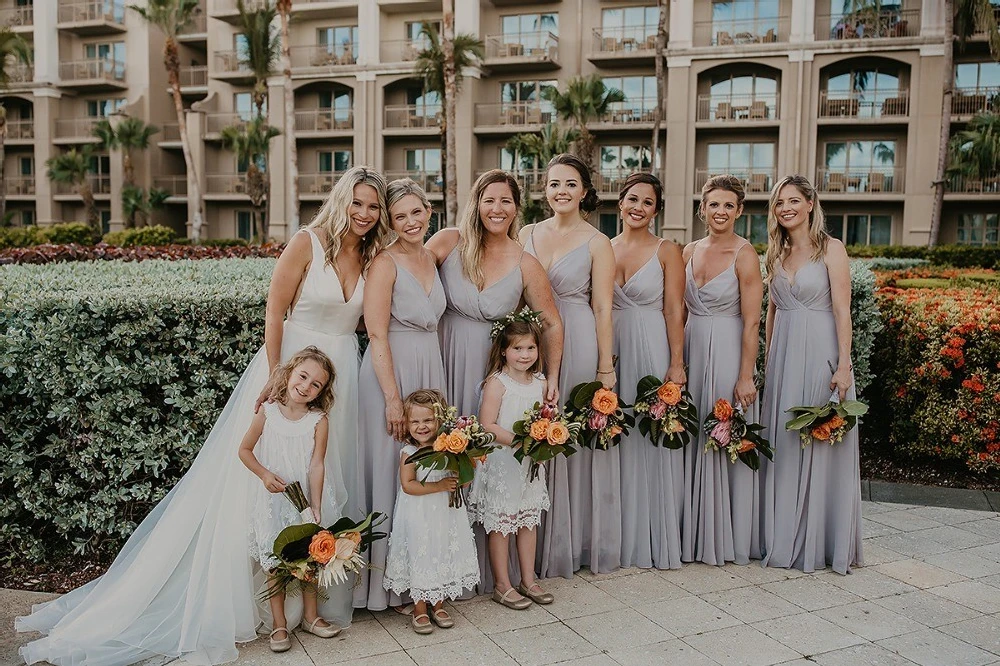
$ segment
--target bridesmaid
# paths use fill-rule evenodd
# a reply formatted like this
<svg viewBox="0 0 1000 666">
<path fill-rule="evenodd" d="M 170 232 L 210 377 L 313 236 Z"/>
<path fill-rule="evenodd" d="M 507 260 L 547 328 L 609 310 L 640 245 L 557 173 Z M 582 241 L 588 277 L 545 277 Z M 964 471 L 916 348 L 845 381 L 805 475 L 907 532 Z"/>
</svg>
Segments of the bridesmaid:
<svg viewBox="0 0 1000 666">
<path fill-rule="evenodd" d="M 835 390 L 841 400 L 856 399 L 851 361 L 852 332 L 850 264 L 844 245 L 825 232 L 823 212 L 814 187 L 802 176 L 788 176 L 774 186 L 769 203 L 767 267 L 770 295 L 766 324 L 767 350 L 763 418 L 774 449 L 774 462 L 762 461 L 764 565 L 812 571 L 830 566 L 840 574 L 848 574 L 852 565 L 863 565 L 858 429 L 851 430 L 837 445 L 812 444 L 802 449 L 797 433 L 784 430 L 791 406 L 825 404 Z"/>
<path fill-rule="evenodd" d="M 478 177 L 457 229 L 447 228 L 436 233 L 425 245 L 437 259 L 448 305 L 439 327 L 446 381 L 445 390 L 461 414 L 477 414 L 479 410 L 480 388 L 485 376 L 491 344 L 490 333 L 492 322 L 519 308 L 522 301 L 535 311 L 541 312 L 543 333 L 542 340 L 547 375 L 546 400 L 558 401 L 558 382 L 563 340 L 562 322 L 555 304 L 547 275 L 536 258 L 524 251 L 517 238 L 521 193 L 516 179 L 505 171 L 492 170 Z M 491 593 L 493 588 L 492 570 L 489 564 L 486 535 L 479 523 L 474 528 L 480 561 L 480 593 Z M 512 542 L 512 564 L 517 562 Z"/>
<path fill-rule="evenodd" d="M 745 194 L 742 182 L 732 175 L 712 176 L 703 188 L 699 215 L 707 224 L 708 236 L 684 248 L 686 267 L 685 302 L 689 313 L 685 329 L 685 353 L 690 374 L 688 386 L 702 422 L 710 413 L 719 397 L 744 407 L 749 422 L 758 421 L 757 391 L 754 382 L 763 289 L 759 260 L 750 243 L 733 232 L 735 223 L 742 213 Z M 705 451 L 707 436 L 702 433 L 685 448 L 685 497 L 682 537 L 682 561 L 721 565 L 730 560 L 742 565 L 760 557 L 758 475 L 738 460 L 731 464 L 727 454 L 719 450 Z"/>
<path fill-rule="evenodd" d="M 612 311 L 615 259 L 609 240 L 586 221 L 585 215 L 598 207 L 599 201 L 588 167 L 574 155 L 560 154 L 548 163 L 545 180 L 546 198 L 555 216 L 521 230 L 520 237 L 527 251 L 537 257 L 548 273 L 564 328 L 563 359 L 559 379 L 560 389 L 565 393 L 578 383 L 599 380 L 609 389 L 617 383 L 612 358 Z M 541 546 L 538 550 L 541 577 L 570 577 L 582 566 L 588 566 L 595 574 L 619 569 L 621 554 L 621 508 L 619 446 L 604 452 L 583 448 L 570 458 L 558 457 L 550 463 L 548 483 L 551 505 L 540 526 Z"/>
<path fill-rule="evenodd" d="M 392 181 L 387 188 L 388 223 L 398 238 L 374 259 L 368 273 L 364 298 L 364 317 L 370 341 L 362 361 L 359 378 L 360 415 L 359 432 L 359 491 L 364 511 L 377 511 L 386 515 L 390 525 L 398 484 L 399 444 L 406 434 L 401 397 L 417 389 L 444 386 L 444 374 L 437 332 L 438 322 L 445 309 L 446 300 L 433 254 L 422 246 L 432 208 L 424 191 L 411 179 Z M 382 588 L 387 551 L 387 541 L 374 542 L 370 555 L 371 569 L 366 571 L 354 595 L 354 607 L 382 611 L 390 604 L 400 607 L 402 600 Z"/>
<path fill-rule="evenodd" d="M 619 395 L 625 402 L 634 403 L 639 379 L 650 374 L 681 384 L 687 383 L 683 362 L 684 324 L 684 265 L 680 246 L 651 234 L 650 226 L 663 207 L 662 185 L 656 177 L 647 173 L 633 173 L 627 178 L 618 198 L 623 232 L 611 241 L 616 263 L 613 307 L 614 349 L 619 359 Z M 636 429 L 620 445 L 621 470 L 622 534 L 621 566 L 666 569 L 681 567 L 680 526 L 684 494 L 683 451 L 652 446 Z"/>
</svg>

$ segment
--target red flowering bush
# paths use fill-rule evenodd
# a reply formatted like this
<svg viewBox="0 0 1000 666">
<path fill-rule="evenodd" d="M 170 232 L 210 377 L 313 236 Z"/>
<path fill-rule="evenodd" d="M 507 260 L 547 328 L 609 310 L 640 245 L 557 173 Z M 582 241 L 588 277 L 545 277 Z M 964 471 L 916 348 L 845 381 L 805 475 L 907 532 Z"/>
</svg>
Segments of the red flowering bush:
<svg viewBox="0 0 1000 666">
<path fill-rule="evenodd" d="M 257 246 L 215 246 L 205 245 L 199 246 L 178 244 L 154 246 L 117 247 L 103 244 L 88 246 L 73 244 L 45 244 L 19 248 L 9 248 L 0 250 L 0 264 L 43 264 L 80 261 L 98 261 L 105 260 L 128 261 L 140 261 L 152 259 L 170 260 L 277 257 L 283 249 L 284 244 L 272 244 Z"/>
</svg>

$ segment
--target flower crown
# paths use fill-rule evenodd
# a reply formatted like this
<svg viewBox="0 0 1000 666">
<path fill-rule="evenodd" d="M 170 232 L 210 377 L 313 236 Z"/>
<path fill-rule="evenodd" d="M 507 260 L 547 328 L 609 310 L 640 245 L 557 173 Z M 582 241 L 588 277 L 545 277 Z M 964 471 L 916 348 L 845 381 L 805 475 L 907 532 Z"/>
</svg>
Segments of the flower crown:
<svg viewBox="0 0 1000 666">
<path fill-rule="evenodd" d="M 498 340 L 508 325 L 518 321 L 534 324 L 540 327 L 542 323 L 540 312 L 530 310 L 529 306 L 525 306 L 519 311 L 512 311 L 502 318 L 494 322 L 491 328 L 490 337 L 492 341 Z"/>
</svg>

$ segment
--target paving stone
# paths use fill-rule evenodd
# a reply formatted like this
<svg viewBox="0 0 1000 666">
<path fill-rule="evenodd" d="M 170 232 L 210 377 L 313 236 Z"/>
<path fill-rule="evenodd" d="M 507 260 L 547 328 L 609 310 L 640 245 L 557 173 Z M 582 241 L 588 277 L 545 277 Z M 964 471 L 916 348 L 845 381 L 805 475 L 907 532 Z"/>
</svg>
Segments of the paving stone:
<svg viewBox="0 0 1000 666">
<path fill-rule="evenodd" d="M 12 631 L 13 624 L 16 617 L 30 614 L 32 606 L 55 598 L 59 595 L 36 592 L 28 592 L 0 589 L 0 626 L 3 630 L 0 634 L 0 664 L 20 665 L 24 663 L 20 657 L 18 651 L 20 647 L 42 636 L 34 632 L 16 633 Z"/>
<path fill-rule="evenodd" d="M 960 525 L 946 525 L 921 531 L 920 535 L 947 546 L 953 551 L 959 549 L 969 548 L 994 543 L 995 539 L 964 528 Z"/>
<path fill-rule="evenodd" d="M 553 578 L 542 581 L 545 590 L 553 594 L 555 598 L 554 603 L 545 606 L 546 611 L 557 618 L 563 620 L 615 610 L 627 608 L 624 604 L 607 593 L 580 577 L 574 577 L 573 579 Z"/>
<path fill-rule="evenodd" d="M 674 635 L 680 637 L 735 626 L 742 624 L 738 619 L 697 597 L 691 596 L 659 602 L 637 610 L 648 618 Z"/>
<path fill-rule="evenodd" d="M 665 579 L 681 587 L 691 594 L 698 595 L 750 585 L 749 581 L 735 573 L 736 565 L 730 565 L 723 567 L 706 565 L 699 563 L 685 564 L 683 569 L 658 572 Z M 750 566 L 759 566 L 755 564 Z"/>
<path fill-rule="evenodd" d="M 877 522 L 874 519 L 862 518 L 862 530 L 863 538 L 867 539 L 901 533 L 904 531 L 894 527 Z"/>
<path fill-rule="evenodd" d="M 678 638 L 663 642 L 621 650 L 612 650 L 607 654 L 622 666 L 649 666 L 653 664 L 693 666 L 717 666 L 717 663 Z"/>
<path fill-rule="evenodd" d="M 751 627 L 746 625 L 690 636 L 683 640 L 703 654 L 721 664 L 736 666 L 768 666 L 799 658 L 800 654 Z"/>
<path fill-rule="evenodd" d="M 553 623 L 495 634 L 490 637 L 504 652 L 522 666 L 538 666 L 577 659 L 600 653 L 597 648 L 564 624 Z"/>
<path fill-rule="evenodd" d="M 575 575 L 584 579 L 591 583 L 599 581 L 651 572 L 651 569 L 643 569 L 636 567 L 619 569 L 615 571 L 602 573 L 593 573 L 587 568 L 580 569 Z"/>
<path fill-rule="evenodd" d="M 917 513 L 911 510 L 885 512 L 872 516 L 869 520 L 876 523 L 880 523 L 900 531 L 906 532 L 926 529 L 941 526 L 941 522 L 924 517 Z"/>
<path fill-rule="evenodd" d="M 868 600 L 895 594 L 900 594 L 913 591 L 917 588 L 869 568 L 853 569 L 851 574 L 845 576 L 837 575 L 832 575 L 825 578 L 830 583 Z"/>
<path fill-rule="evenodd" d="M 452 604 L 456 611 L 469 620 L 474 626 L 487 635 L 532 626 L 536 626 L 548 623 L 557 622 L 559 620 L 545 609 L 552 606 L 544 606 L 533 604 L 525 610 L 511 610 L 493 601 L 487 596 L 480 596 L 470 600 L 456 602 Z"/>
<path fill-rule="evenodd" d="M 887 649 L 903 656 L 921 666 L 984 666 L 996 660 L 996 656 L 935 629 L 926 629 L 921 631 L 902 635 L 881 641 L 878 644 Z"/>
<path fill-rule="evenodd" d="M 269 642 L 266 635 L 253 642 L 238 644 L 239 656 L 235 664 L 239 666 L 312 666 L 313 662 L 302 646 L 297 636 L 302 632 L 295 632 L 292 637 L 292 648 L 283 653 L 273 653 L 270 649 Z M 156 662 L 156 658 L 142 663 L 148 664 Z M 163 663 L 161 658 L 158 663 Z"/>
<path fill-rule="evenodd" d="M 805 614 L 784 618 L 779 622 L 763 622 L 752 625 L 756 628 L 786 646 L 805 656 L 809 656 L 866 642 L 864 639 L 851 632 L 844 629 L 817 615 Z"/>
<path fill-rule="evenodd" d="M 894 562 L 876 566 L 873 570 L 919 588 L 924 589 L 966 580 L 966 577 L 921 561 L 911 559 Z"/>
<path fill-rule="evenodd" d="M 897 561 L 904 559 L 910 559 L 910 556 L 898 552 L 874 543 L 872 539 L 865 539 L 863 543 L 863 548 L 864 566 L 869 567 L 876 566 L 880 564 Z"/>
<path fill-rule="evenodd" d="M 408 615 L 402 615 L 393 611 L 391 615 L 377 617 L 378 621 L 405 650 L 437 644 L 443 644 L 480 636 L 484 634 L 472 622 L 459 612 L 452 609 L 448 610 L 455 623 L 453 627 L 446 629 L 435 627 L 433 633 L 421 635 L 414 632 L 410 624 L 412 618 Z"/>
<path fill-rule="evenodd" d="M 661 642 L 671 638 L 672 634 L 632 609 L 626 609 L 567 620 L 565 624 L 598 648 L 605 651 Z"/>
<path fill-rule="evenodd" d="M 860 597 L 848 591 L 834 585 L 823 578 L 813 577 L 767 584 L 762 587 L 768 591 L 808 611 L 813 611 L 860 601 Z"/>
<path fill-rule="evenodd" d="M 945 507 L 931 506 L 921 506 L 912 509 L 912 512 L 919 515 L 939 522 L 945 525 L 956 525 L 967 522 L 971 522 L 993 518 L 1000 517 L 1000 515 L 992 512 L 978 511 Z"/>
<path fill-rule="evenodd" d="M 913 666 L 913 662 L 876 644 L 861 644 L 812 656 L 809 660 L 820 666 Z"/>
<path fill-rule="evenodd" d="M 979 612 L 927 591 L 921 590 L 913 592 L 876 599 L 874 603 L 907 617 L 926 626 L 933 627 L 969 619 L 981 616 Z"/>
<path fill-rule="evenodd" d="M 892 511 L 899 511 L 899 506 L 898 505 L 872 501 L 862 501 L 862 513 L 863 517 L 869 517 L 881 513 Z"/>
<path fill-rule="evenodd" d="M 875 641 L 923 629 L 924 625 L 875 603 L 870 601 L 864 601 L 817 611 L 815 614 L 828 620 L 849 631 L 870 641 Z"/>
<path fill-rule="evenodd" d="M 439 646 L 431 645 L 408 650 L 408 654 L 418 666 L 516 666 L 518 662 L 486 636 L 481 635 L 473 637 L 469 637 L 456 642 L 450 642 Z"/>
<path fill-rule="evenodd" d="M 1000 656 L 1000 615 L 991 615 L 962 621 L 939 627 L 940 631 L 965 642 Z"/>
<path fill-rule="evenodd" d="M 360 622 L 351 626 L 335 638 L 325 639 L 301 632 L 295 634 L 314 663 L 318 665 L 339 663 L 398 651 L 403 648 L 379 622 Z"/>
<path fill-rule="evenodd" d="M 963 523 L 960 528 L 991 538 L 993 542 L 1000 542 L 1000 518 L 992 518 L 976 521 Z"/>
<path fill-rule="evenodd" d="M 764 589 L 754 586 L 711 593 L 701 596 L 702 599 L 742 621 L 747 623 L 776 618 L 803 612 L 801 608 L 778 596 Z"/>
<path fill-rule="evenodd" d="M 356 660 L 352 660 L 345 663 L 345 666 L 415 666 L 416 662 L 404 651 L 398 651 Z"/>
<path fill-rule="evenodd" d="M 923 561 L 943 569 L 954 572 L 968 578 L 980 578 L 1000 574 L 1000 563 L 980 556 L 965 550 L 925 557 Z"/>
<path fill-rule="evenodd" d="M 993 543 L 964 550 L 966 552 L 994 562 L 1000 563 L 1000 543 Z"/>
<path fill-rule="evenodd" d="M 776 567 L 766 567 L 760 566 L 758 562 L 752 562 L 747 566 L 733 566 L 729 569 L 738 576 L 746 580 L 755 585 L 760 585 L 800 578 L 808 575 L 798 569 L 788 569 Z"/>
<path fill-rule="evenodd" d="M 639 575 L 605 579 L 594 582 L 594 586 L 602 590 L 630 607 L 634 607 L 659 601 L 687 596 L 688 592 L 654 572 L 645 572 Z"/>
<path fill-rule="evenodd" d="M 928 589 L 930 592 L 948 599 L 977 611 L 988 614 L 1000 612 L 1000 595 L 994 587 L 985 585 L 978 581 L 966 581 Z"/>
<path fill-rule="evenodd" d="M 952 550 L 950 546 L 937 542 L 923 535 L 919 532 L 908 532 L 878 537 L 871 539 L 874 544 L 915 558 L 928 555 L 938 554 Z"/>
</svg>

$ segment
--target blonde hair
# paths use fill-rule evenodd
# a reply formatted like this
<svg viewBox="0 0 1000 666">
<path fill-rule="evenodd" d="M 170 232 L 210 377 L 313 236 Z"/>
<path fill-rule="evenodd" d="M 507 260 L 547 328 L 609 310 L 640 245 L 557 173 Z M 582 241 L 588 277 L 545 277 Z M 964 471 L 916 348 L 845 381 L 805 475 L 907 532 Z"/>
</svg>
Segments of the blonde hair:
<svg viewBox="0 0 1000 666">
<path fill-rule="evenodd" d="M 704 212 L 705 205 L 707 201 L 709 193 L 715 190 L 727 191 L 736 195 L 738 207 L 743 207 L 746 197 L 746 193 L 742 180 L 733 175 L 726 174 L 712 176 L 708 179 L 701 190 L 701 202 L 698 209 L 698 216 L 703 222 L 707 222 Z"/>
<path fill-rule="evenodd" d="M 345 238 L 351 229 L 350 207 L 354 198 L 354 189 L 356 185 L 362 184 L 371 186 L 376 190 L 380 209 L 379 217 L 374 228 L 368 231 L 363 238 L 361 249 L 362 273 L 366 272 L 375 255 L 386 245 L 389 230 L 386 197 L 386 183 L 383 176 L 369 167 L 359 166 L 350 169 L 337 181 L 328 197 L 308 227 L 324 230 L 327 238 L 325 250 L 326 263 L 337 271 L 336 259 Z"/>
<path fill-rule="evenodd" d="M 431 209 L 432 207 L 424 189 L 420 185 L 410 178 L 402 178 L 390 182 L 386 188 L 386 208 L 388 212 L 393 206 L 406 196 L 413 195 L 419 199 L 426 209 Z M 388 224 L 391 231 L 391 218 Z"/>
<path fill-rule="evenodd" d="M 317 363 L 327 375 L 326 383 L 321 389 L 317 397 L 308 403 L 309 409 L 317 411 L 328 412 L 335 402 L 335 396 L 333 388 L 336 378 L 336 370 L 330 358 L 315 346 L 308 346 L 293 355 L 287 362 L 276 367 L 271 376 L 271 382 L 273 389 L 272 396 L 278 402 L 285 404 L 287 400 L 287 390 L 289 378 L 294 370 L 305 361 L 311 360 Z"/>
<path fill-rule="evenodd" d="M 543 366 L 543 357 L 541 345 L 542 332 L 540 327 L 532 321 L 516 320 L 506 325 L 501 333 L 493 342 L 490 350 L 485 377 L 488 378 L 501 371 L 505 362 L 504 352 L 514 343 L 515 339 L 524 336 L 532 337 L 538 349 L 538 355 L 535 362 L 528 370 L 531 374 L 540 373 Z"/>
<path fill-rule="evenodd" d="M 404 418 L 409 419 L 411 409 L 415 406 L 423 407 L 431 410 L 437 419 L 438 412 L 434 407 L 439 404 L 441 409 L 447 409 L 448 405 L 446 398 L 439 390 L 433 389 L 417 389 L 406 396 L 403 402 L 404 414 Z M 406 437 L 407 441 L 416 446 L 420 446 L 407 431 Z M 440 420 L 438 417 L 438 423 L 440 426 Z"/>
<path fill-rule="evenodd" d="M 790 248 L 789 235 L 786 229 L 779 224 L 775 211 L 776 203 L 782 188 L 786 185 L 794 186 L 805 199 L 814 205 L 809 215 L 809 238 L 814 250 L 812 257 L 814 261 L 820 259 L 825 253 L 830 236 L 825 228 L 825 217 L 815 188 L 805 176 L 791 175 L 781 178 L 772 188 L 769 200 L 767 225 L 768 233 L 768 245 L 765 257 L 766 281 L 771 281 L 777 263 L 783 260 Z"/>
<path fill-rule="evenodd" d="M 486 235 L 485 234 L 479 211 L 480 200 L 488 186 L 497 183 L 506 183 L 510 189 L 518 212 L 508 229 L 507 236 L 517 242 L 520 223 L 521 191 L 517 180 L 508 172 L 498 169 L 493 169 L 483 174 L 475 181 L 472 192 L 458 224 L 460 238 L 459 245 L 463 274 L 481 290 L 485 285 L 485 277 L 482 265 Z"/>
</svg>

